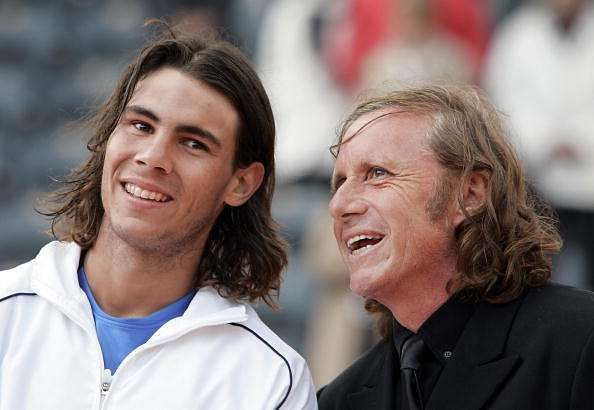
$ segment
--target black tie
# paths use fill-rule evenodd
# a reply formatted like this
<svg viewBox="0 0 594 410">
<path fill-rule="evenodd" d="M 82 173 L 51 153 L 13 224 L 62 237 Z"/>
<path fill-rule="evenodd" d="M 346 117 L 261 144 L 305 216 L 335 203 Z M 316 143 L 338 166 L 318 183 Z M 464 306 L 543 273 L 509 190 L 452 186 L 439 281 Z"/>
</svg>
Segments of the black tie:
<svg viewBox="0 0 594 410">
<path fill-rule="evenodd" d="M 401 364 L 401 371 L 404 390 L 404 401 L 405 407 L 409 410 L 423 410 L 423 403 L 419 381 L 417 375 L 417 371 L 420 365 L 420 361 L 424 348 L 424 342 L 418 335 L 414 334 L 406 339 L 402 346 L 400 362 Z"/>
</svg>

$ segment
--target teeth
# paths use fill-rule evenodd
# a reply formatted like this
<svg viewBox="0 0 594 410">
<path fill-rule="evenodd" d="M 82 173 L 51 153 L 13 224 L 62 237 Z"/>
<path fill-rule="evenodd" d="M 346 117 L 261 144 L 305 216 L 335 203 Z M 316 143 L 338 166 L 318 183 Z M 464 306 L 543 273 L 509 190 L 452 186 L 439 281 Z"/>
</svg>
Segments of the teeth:
<svg viewBox="0 0 594 410">
<path fill-rule="evenodd" d="M 348 240 L 347 243 L 346 243 L 349 248 L 356 242 L 360 240 L 367 239 L 376 239 L 380 237 L 368 235 L 358 235 Z M 362 248 L 363 249 L 372 245 L 368 245 Z"/>
<path fill-rule="evenodd" d="M 346 242 L 347 247 L 351 254 L 356 256 L 366 252 L 376 245 L 381 241 L 382 237 L 381 235 L 373 235 L 364 234 L 358 235 L 353 237 Z M 354 245 L 358 243 L 358 242 L 364 240 L 369 240 L 373 243 L 368 243 L 363 246 L 359 247 Z"/>
<path fill-rule="evenodd" d="M 353 255 L 357 255 L 365 252 L 370 248 L 374 246 L 370 244 L 358 249 L 351 252 Z"/>
<path fill-rule="evenodd" d="M 159 202 L 166 202 L 169 198 L 167 195 L 157 192 L 146 190 L 144 190 L 137 186 L 129 182 L 124 184 L 125 191 L 136 197 L 148 200 L 151 200 Z"/>
</svg>

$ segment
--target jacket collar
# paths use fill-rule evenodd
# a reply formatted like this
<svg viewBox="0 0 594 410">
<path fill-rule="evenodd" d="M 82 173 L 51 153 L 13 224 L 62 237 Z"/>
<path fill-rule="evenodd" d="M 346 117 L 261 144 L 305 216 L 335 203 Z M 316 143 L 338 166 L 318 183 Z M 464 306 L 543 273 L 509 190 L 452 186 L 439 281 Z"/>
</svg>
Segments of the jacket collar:
<svg viewBox="0 0 594 410">
<path fill-rule="evenodd" d="M 472 409 L 483 408 L 487 401 L 517 364 L 520 356 L 514 354 L 508 355 L 503 354 L 508 334 L 523 296 L 509 303 L 499 305 L 480 303 L 464 329 L 453 352 L 432 392 L 426 407 L 428 409 Z M 385 341 L 380 344 L 375 360 L 369 367 L 361 382 L 348 397 L 349 409 L 389 410 L 394 408 L 392 393 L 394 386 L 394 349 Z"/>
<path fill-rule="evenodd" d="M 177 338 L 191 331 L 199 328 L 231 323 L 239 323 L 247 321 L 250 308 L 243 304 L 224 298 L 212 287 L 202 287 L 194 296 L 188 307 L 182 316 L 172 319 L 160 328 L 145 345 L 152 346 L 163 343 Z"/>
<path fill-rule="evenodd" d="M 369 356 L 374 358 L 371 364 L 367 367 L 359 385 L 347 396 L 348 409 L 352 410 L 359 410 L 364 409 L 368 410 L 391 409 L 395 408 L 393 389 L 395 384 L 395 377 L 396 359 L 393 346 L 390 341 L 383 340 L 374 349 L 378 350 Z"/>
<path fill-rule="evenodd" d="M 427 409 L 470 409 L 483 408 L 488 399 L 504 382 L 506 378 L 518 363 L 520 357 L 515 354 L 504 355 L 505 345 L 514 319 L 523 299 L 523 296 L 505 304 L 491 304 L 484 302 L 479 304 L 475 313 L 472 317 L 464 330 L 448 364 L 444 369 L 430 397 Z"/>
<path fill-rule="evenodd" d="M 54 305 L 61 311 L 87 331 L 92 332 L 94 327 L 90 305 L 78 283 L 77 272 L 81 251 L 80 247 L 76 243 L 68 242 L 54 241 L 45 245 L 39 252 L 33 262 L 30 279 L 31 289 L 38 295 Z"/>
<path fill-rule="evenodd" d="M 78 284 L 77 272 L 81 253 L 81 249 L 76 243 L 53 241 L 43 247 L 33 262 L 33 266 L 30 282 L 32 291 L 55 305 L 73 320 L 85 328 L 93 327 L 92 315 L 88 300 Z M 232 322 L 242 322 L 247 320 L 247 307 L 243 304 L 224 298 L 212 287 L 204 287 L 199 290 L 193 298 L 184 315 L 169 322 L 160 329 L 158 333 L 164 337 L 170 338 L 175 334 L 184 333 L 197 327 Z"/>
<path fill-rule="evenodd" d="M 81 250 L 77 244 L 70 242 L 64 242 L 54 241 L 47 244 L 40 250 L 33 263 L 33 267 L 31 275 L 31 286 L 32 290 L 52 301 L 60 304 L 64 301 L 73 299 L 77 301 L 82 299 L 83 294 L 78 283 L 77 272 Z"/>
</svg>

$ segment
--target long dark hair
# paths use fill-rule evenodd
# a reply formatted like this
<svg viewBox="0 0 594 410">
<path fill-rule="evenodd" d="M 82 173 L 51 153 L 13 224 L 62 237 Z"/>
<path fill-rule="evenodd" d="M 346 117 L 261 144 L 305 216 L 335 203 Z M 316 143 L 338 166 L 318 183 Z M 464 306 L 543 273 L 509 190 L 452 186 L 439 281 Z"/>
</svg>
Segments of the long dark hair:
<svg viewBox="0 0 594 410">
<path fill-rule="evenodd" d="M 212 285 L 225 297 L 253 301 L 261 299 L 274 308 L 282 274 L 287 262 L 285 242 L 278 236 L 276 224 L 271 215 L 271 204 L 275 181 L 274 149 L 275 143 L 275 124 L 269 100 L 260 80 L 247 59 L 236 47 L 211 35 L 203 36 L 182 34 L 167 27 L 166 31 L 148 42 L 139 52 L 134 62 L 127 66 L 110 97 L 86 123 L 87 129 L 93 130 L 86 147 L 91 152 L 87 160 L 62 181 L 62 188 L 48 195 L 38 211 L 51 219 L 51 233 L 60 240 L 72 240 L 86 250 L 95 242 L 104 212 L 100 193 L 102 171 L 107 143 L 135 89 L 137 83 L 154 71 L 164 67 L 174 68 L 207 84 L 225 96 L 238 112 L 240 119 L 236 140 L 234 167 L 246 167 L 254 162 L 261 162 L 266 170 L 260 187 L 246 203 L 238 207 L 225 206 L 209 235 L 197 273 L 198 286 Z"/>
</svg>

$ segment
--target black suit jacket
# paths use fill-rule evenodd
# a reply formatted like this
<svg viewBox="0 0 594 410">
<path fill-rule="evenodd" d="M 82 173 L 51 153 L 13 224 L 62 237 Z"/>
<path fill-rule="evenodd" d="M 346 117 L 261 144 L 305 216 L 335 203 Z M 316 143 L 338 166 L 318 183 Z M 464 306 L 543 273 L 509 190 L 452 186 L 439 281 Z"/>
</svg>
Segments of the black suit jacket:
<svg viewBox="0 0 594 410">
<path fill-rule="evenodd" d="M 594 409 L 594 293 L 579 290 L 559 285 L 550 284 L 542 287 L 530 289 L 521 297 L 509 303 L 500 305 L 481 303 L 463 330 L 451 358 L 444 368 L 432 392 L 426 410 L 529 409 Z M 382 341 L 366 353 L 332 382 L 317 393 L 320 410 L 393 409 L 394 363 L 393 350 L 388 342 Z"/>
</svg>

